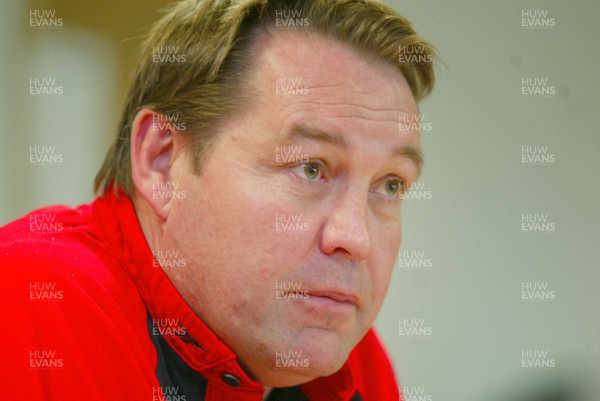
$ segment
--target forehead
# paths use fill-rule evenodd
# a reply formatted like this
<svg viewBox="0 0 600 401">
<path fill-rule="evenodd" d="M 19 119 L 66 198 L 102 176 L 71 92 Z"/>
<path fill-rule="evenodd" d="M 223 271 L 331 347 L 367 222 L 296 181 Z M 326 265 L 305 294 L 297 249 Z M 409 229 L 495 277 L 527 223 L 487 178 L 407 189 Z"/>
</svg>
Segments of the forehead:
<svg viewBox="0 0 600 401">
<path fill-rule="evenodd" d="M 385 112 L 385 118 L 398 122 L 398 114 L 416 114 L 418 109 L 408 83 L 397 66 L 371 57 L 336 39 L 330 38 L 318 33 L 297 29 L 290 29 L 271 27 L 257 37 L 254 47 L 256 82 L 264 89 L 270 90 L 267 95 L 277 94 L 277 86 L 292 88 L 299 86 L 308 88 L 313 98 L 317 97 L 325 101 L 357 105 L 377 111 Z M 310 100 L 311 96 L 276 96 L 275 102 L 282 104 L 306 100 Z"/>
<path fill-rule="evenodd" d="M 325 133 L 328 138 L 342 137 L 347 146 L 338 148 L 343 149 L 353 164 L 378 168 L 396 155 L 404 156 L 417 171 L 420 166 L 420 140 L 418 131 L 399 130 L 399 118 L 404 115 L 414 115 L 418 112 L 415 100 L 408 84 L 401 72 L 395 65 L 363 57 L 353 48 L 336 40 L 324 37 L 319 34 L 272 29 L 259 35 L 252 48 L 253 62 L 254 67 L 247 82 L 253 95 L 247 108 L 229 123 L 235 128 L 229 131 L 247 155 L 254 154 L 250 149 L 256 150 L 257 154 L 272 153 L 283 140 L 297 137 L 313 140 L 315 136 L 294 136 L 294 129 L 299 126 L 308 127 L 311 132 Z M 294 92 L 286 94 L 282 93 L 289 89 Z"/>
</svg>

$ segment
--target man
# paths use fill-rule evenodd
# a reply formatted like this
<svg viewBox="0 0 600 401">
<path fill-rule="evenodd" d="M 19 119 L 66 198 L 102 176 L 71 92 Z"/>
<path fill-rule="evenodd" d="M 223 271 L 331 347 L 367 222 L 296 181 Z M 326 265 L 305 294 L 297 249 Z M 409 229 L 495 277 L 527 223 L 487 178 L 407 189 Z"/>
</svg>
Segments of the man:
<svg viewBox="0 0 600 401">
<path fill-rule="evenodd" d="M 384 4 L 374 1 L 318 0 L 312 1 L 198 0 L 181 2 L 155 25 L 144 45 L 118 135 L 95 181 L 101 197 L 77 208 L 53 207 L 37 210 L 1 229 L 3 315 L 12 329 L 4 332 L 3 399 L 52 400 L 309 400 L 313 401 L 398 400 L 399 394 L 391 365 L 371 326 L 383 302 L 400 242 L 400 204 L 402 191 L 419 176 L 422 160 L 417 129 L 399 130 L 398 120 L 418 114 L 416 102 L 431 90 L 433 83 L 432 63 L 399 58 L 416 53 L 431 57 L 433 49 L 412 30 L 409 23 Z"/>
</svg>

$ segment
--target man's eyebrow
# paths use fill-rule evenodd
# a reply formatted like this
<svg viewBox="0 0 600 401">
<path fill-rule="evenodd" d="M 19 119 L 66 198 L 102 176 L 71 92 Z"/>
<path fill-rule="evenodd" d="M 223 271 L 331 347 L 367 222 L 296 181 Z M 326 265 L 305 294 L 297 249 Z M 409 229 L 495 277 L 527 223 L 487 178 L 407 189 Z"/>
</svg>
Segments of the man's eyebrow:
<svg viewBox="0 0 600 401">
<path fill-rule="evenodd" d="M 282 136 L 282 142 L 292 141 L 298 139 L 306 139 L 319 141 L 338 146 L 344 149 L 348 148 L 347 143 L 343 137 L 338 134 L 327 132 L 301 124 L 296 124 L 287 132 Z M 395 147 L 390 154 L 393 156 L 397 156 L 406 157 L 413 161 L 417 167 L 419 176 L 424 162 L 424 156 L 421 148 L 409 145 Z"/>
<path fill-rule="evenodd" d="M 327 132 L 300 124 L 295 124 L 289 131 L 285 133 L 281 139 L 281 142 L 285 142 L 300 139 L 308 139 L 327 143 L 338 146 L 344 149 L 347 149 L 347 144 L 344 138 L 338 134 Z"/>
<path fill-rule="evenodd" d="M 408 145 L 400 146 L 393 149 L 392 154 L 394 156 L 401 156 L 406 157 L 412 160 L 416 164 L 418 172 L 418 175 L 420 175 L 424 161 L 424 157 L 423 152 L 421 148 Z"/>
</svg>

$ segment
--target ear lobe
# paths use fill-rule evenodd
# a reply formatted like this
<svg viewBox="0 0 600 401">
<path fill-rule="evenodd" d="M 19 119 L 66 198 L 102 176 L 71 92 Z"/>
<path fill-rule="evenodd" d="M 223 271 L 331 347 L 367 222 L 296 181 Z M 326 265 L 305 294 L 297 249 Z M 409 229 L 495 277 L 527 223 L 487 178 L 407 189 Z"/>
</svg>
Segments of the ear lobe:
<svg viewBox="0 0 600 401">
<path fill-rule="evenodd" d="M 163 221 L 167 218 L 172 197 L 170 196 L 171 180 L 171 164 L 173 156 L 173 135 L 169 125 L 161 122 L 161 114 L 145 108 L 138 112 L 133 122 L 131 130 L 131 161 L 133 182 L 137 192 L 152 208 L 157 216 Z"/>
</svg>

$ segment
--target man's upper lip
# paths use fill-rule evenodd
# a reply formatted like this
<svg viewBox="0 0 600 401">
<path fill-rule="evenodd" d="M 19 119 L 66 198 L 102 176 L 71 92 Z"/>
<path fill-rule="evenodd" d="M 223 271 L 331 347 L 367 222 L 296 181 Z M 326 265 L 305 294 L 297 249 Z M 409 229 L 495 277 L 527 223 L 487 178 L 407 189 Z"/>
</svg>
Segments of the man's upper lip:
<svg viewBox="0 0 600 401">
<path fill-rule="evenodd" d="M 339 302 L 348 302 L 354 304 L 358 304 L 358 297 L 354 293 L 337 290 L 311 290 L 307 291 L 310 296 L 327 297 Z"/>
</svg>

